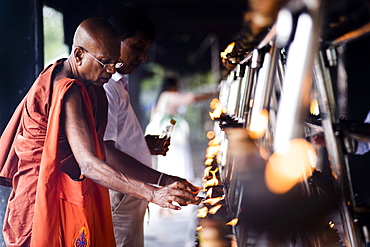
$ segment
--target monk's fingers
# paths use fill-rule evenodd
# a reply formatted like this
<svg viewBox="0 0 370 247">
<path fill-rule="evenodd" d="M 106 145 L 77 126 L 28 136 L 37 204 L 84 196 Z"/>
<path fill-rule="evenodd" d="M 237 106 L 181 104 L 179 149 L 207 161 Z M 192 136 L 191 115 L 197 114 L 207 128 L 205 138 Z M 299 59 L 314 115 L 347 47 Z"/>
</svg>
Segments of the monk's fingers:
<svg viewBox="0 0 370 247">
<path fill-rule="evenodd" d="M 198 194 L 200 190 L 200 188 L 196 186 L 195 186 L 192 184 L 188 182 L 187 187 L 188 187 L 187 190 L 191 192 L 193 194 Z"/>
<path fill-rule="evenodd" d="M 185 179 L 179 177 L 173 176 L 168 176 L 172 178 L 169 180 L 173 182 L 171 183 L 178 182 L 184 185 L 186 190 L 192 193 L 193 194 L 198 194 L 200 190 L 200 188 L 192 184 L 188 181 Z M 180 188 L 177 184 L 172 187 L 172 188 L 176 188 L 176 187 Z M 181 188 L 184 189 L 184 187 Z"/>
<path fill-rule="evenodd" d="M 172 189 L 180 189 L 185 190 L 187 189 L 187 185 L 186 185 L 183 183 L 179 181 L 177 181 L 173 182 L 174 183 L 168 185 L 167 187 L 171 188 Z"/>
<path fill-rule="evenodd" d="M 169 208 L 175 210 L 181 210 L 181 207 L 173 204 L 171 200 L 169 201 L 165 204 L 166 209 L 167 208 Z"/>
<path fill-rule="evenodd" d="M 163 207 L 167 207 L 175 209 L 178 209 L 166 204 L 169 202 L 171 203 L 176 201 L 179 205 L 184 206 L 192 203 L 198 199 L 196 196 L 188 191 L 181 189 L 176 189 L 172 187 L 177 187 L 176 183 L 172 183 L 174 184 L 160 188 L 157 189 L 154 194 L 154 198 L 153 203 L 155 203 Z"/>
<path fill-rule="evenodd" d="M 195 194 L 192 193 L 188 190 L 178 189 L 176 189 L 172 191 L 172 195 L 179 197 L 184 200 L 188 201 L 188 204 L 199 199 L 198 198 Z"/>
<path fill-rule="evenodd" d="M 181 206 L 186 206 L 192 202 L 188 199 L 180 197 L 174 197 L 173 200 L 173 202 L 175 202 L 179 204 Z"/>
<path fill-rule="evenodd" d="M 178 197 L 174 196 L 169 196 L 166 198 L 166 202 L 162 205 L 159 205 L 163 207 L 172 209 L 177 210 L 181 210 L 181 207 L 179 206 L 185 206 L 187 205 L 187 201 Z"/>
<path fill-rule="evenodd" d="M 167 187 L 170 188 L 175 189 L 174 195 L 181 197 L 187 201 L 187 204 L 192 204 L 196 203 L 199 199 L 196 195 L 198 194 L 200 189 L 197 187 L 194 186 L 189 188 L 188 183 L 190 186 L 191 184 L 185 180 L 188 184 L 187 183 L 186 185 L 181 182 L 178 181 L 171 184 Z"/>
<path fill-rule="evenodd" d="M 193 185 L 186 180 L 185 179 L 182 181 L 176 181 L 171 184 L 170 184 L 167 186 L 173 189 L 180 189 L 188 191 L 192 193 L 192 194 L 196 194 L 199 193 L 200 189 L 199 187 Z"/>
</svg>

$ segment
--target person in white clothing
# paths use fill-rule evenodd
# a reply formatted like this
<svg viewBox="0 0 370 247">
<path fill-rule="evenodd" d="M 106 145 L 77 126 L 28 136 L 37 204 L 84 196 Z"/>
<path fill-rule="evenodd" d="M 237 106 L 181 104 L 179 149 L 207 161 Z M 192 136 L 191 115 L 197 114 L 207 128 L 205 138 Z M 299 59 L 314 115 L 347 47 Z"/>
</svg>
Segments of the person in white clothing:
<svg viewBox="0 0 370 247">
<path fill-rule="evenodd" d="M 358 140 L 354 140 L 354 145 L 355 147 L 354 154 L 359 155 L 363 155 L 369 152 L 370 150 L 370 142 L 366 141 Z M 320 146 L 326 146 L 324 133 L 322 132 L 320 132 L 312 136 L 313 143 Z M 369 111 L 364 121 L 365 124 L 370 124 L 370 111 Z"/>
<path fill-rule="evenodd" d="M 355 154 L 362 155 L 370 151 L 370 142 L 362 141 L 358 141 L 357 144 L 357 146 Z M 369 111 L 364 121 L 364 123 L 370 124 L 370 111 Z"/>
<path fill-rule="evenodd" d="M 199 101 L 213 98 L 218 96 L 218 92 L 214 92 L 198 94 L 191 92 L 180 92 L 179 87 L 179 80 L 175 77 L 170 76 L 163 79 L 162 89 L 159 94 L 158 99 L 154 108 L 152 111 L 150 123 L 146 127 L 146 133 L 157 133 L 165 127 L 169 122 L 171 118 L 175 119 L 177 122 L 171 137 L 171 147 L 166 156 L 159 156 L 157 159 L 157 170 L 169 174 L 186 178 L 190 181 L 194 180 L 194 174 L 191 150 L 189 141 L 190 135 L 190 128 L 188 123 L 182 115 L 180 108 L 193 104 Z"/>
<path fill-rule="evenodd" d="M 130 103 L 130 98 L 128 90 L 128 81 L 127 74 L 132 74 L 147 58 L 147 50 L 152 43 L 155 37 L 155 31 L 152 23 L 148 16 L 140 10 L 133 8 L 124 8 L 111 16 L 108 20 L 111 24 L 118 32 L 121 38 L 121 54 L 120 58 L 124 64 L 112 77 L 104 86 L 108 100 L 109 105 L 108 112 L 108 123 L 104 138 L 107 156 L 107 162 L 112 165 L 124 164 L 125 169 L 124 174 L 147 183 L 163 186 L 171 184 L 176 181 L 185 185 L 192 190 L 195 195 L 200 189 L 193 185 L 186 180 L 181 178 L 161 173 L 151 168 L 151 154 L 158 154 L 147 146 L 154 147 L 155 138 L 148 136 L 147 142 L 145 138 L 138 120 Z M 114 191 L 110 191 L 114 229 L 117 246 L 124 247 L 144 247 L 143 222 L 148 202 L 119 193 Z M 177 207 L 171 207 L 174 209 L 180 209 Z M 165 154 L 166 150 L 160 154 Z M 188 200 L 187 204 L 192 203 Z"/>
</svg>

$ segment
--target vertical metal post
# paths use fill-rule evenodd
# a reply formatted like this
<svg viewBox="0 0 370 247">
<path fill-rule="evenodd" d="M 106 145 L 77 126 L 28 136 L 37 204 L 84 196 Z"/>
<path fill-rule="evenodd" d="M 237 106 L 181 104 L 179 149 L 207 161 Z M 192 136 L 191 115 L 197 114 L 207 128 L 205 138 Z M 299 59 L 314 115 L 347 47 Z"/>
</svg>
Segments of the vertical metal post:
<svg viewBox="0 0 370 247">
<path fill-rule="evenodd" d="M 245 103 L 244 108 L 243 110 L 244 114 L 243 118 L 245 119 L 244 126 L 242 127 L 246 128 L 249 126 L 250 122 L 250 115 L 251 105 L 250 105 L 252 97 L 254 97 L 253 92 L 254 94 L 255 87 L 257 82 L 259 69 L 262 67 L 263 61 L 264 56 L 265 52 L 259 49 L 255 49 L 252 56 L 250 69 L 251 67 L 251 71 L 249 74 L 248 82 L 245 94 Z"/>
<path fill-rule="evenodd" d="M 280 102 L 276 126 L 274 146 L 274 150 L 283 149 L 287 147 L 291 139 L 303 137 L 303 123 L 305 119 L 309 103 L 309 93 L 312 82 L 312 66 L 314 58 L 312 51 L 316 51 L 318 46 L 318 36 L 319 32 L 318 17 L 317 16 L 304 13 L 299 16 L 295 37 L 293 42 L 292 42 L 287 60 L 285 80 L 283 84 L 283 96 Z"/>
<path fill-rule="evenodd" d="M 343 226 L 345 242 L 350 247 L 361 246 L 360 241 L 357 235 L 353 217 L 349 208 L 354 206 L 354 197 L 352 193 L 352 190 L 349 171 L 347 165 L 343 152 L 344 148 L 339 137 L 333 128 L 333 123 L 339 123 L 339 119 L 332 87 L 332 83 L 328 74 L 329 73 L 326 69 L 321 54 L 318 59 L 315 60 L 314 69 L 319 98 L 320 112 L 322 116 L 322 123 L 324 130 L 331 170 L 334 178 L 334 186 L 339 196 L 339 206 L 340 214 Z"/>
</svg>

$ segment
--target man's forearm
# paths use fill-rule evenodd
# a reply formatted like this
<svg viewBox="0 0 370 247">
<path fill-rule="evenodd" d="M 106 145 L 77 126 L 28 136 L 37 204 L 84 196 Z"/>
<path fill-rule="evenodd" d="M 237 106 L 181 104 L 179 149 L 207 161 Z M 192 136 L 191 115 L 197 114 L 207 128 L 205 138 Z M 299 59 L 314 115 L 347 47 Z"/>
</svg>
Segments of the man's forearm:
<svg viewBox="0 0 370 247">
<path fill-rule="evenodd" d="M 155 188 L 152 186 L 130 177 L 107 164 L 95 157 L 91 159 L 87 158 L 80 164 L 82 174 L 97 183 L 107 188 L 126 194 L 145 200 L 152 203 Z"/>
<path fill-rule="evenodd" d="M 115 143 L 112 141 L 106 141 L 105 144 L 107 160 L 107 163 L 121 172 L 126 175 L 146 183 L 157 184 L 159 178 L 161 173 L 143 164 L 129 155 L 119 150 L 115 147 Z"/>
</svg>

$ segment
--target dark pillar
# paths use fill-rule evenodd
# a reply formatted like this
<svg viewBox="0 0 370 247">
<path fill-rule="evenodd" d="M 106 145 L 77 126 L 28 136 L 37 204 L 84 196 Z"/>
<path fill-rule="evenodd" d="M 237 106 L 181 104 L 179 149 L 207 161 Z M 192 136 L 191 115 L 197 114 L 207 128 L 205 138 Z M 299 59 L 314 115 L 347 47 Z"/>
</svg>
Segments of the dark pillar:
<svg viewBox="0 0 370 247">
<path fill-rule="evenodd" d="M 16 106 L 23 97 L 36 77 L 41 71 L 43 67 L 43 40 L 42 17 L 42 0 L 26 0 L 20 1 L 4 0 L 0 0 L 0 28 L 2 35 L 0 42 L 0 53 L 2 57 L 0 69 L 0 128 L 1 132 L 5 127 Z"/>
<path fill-rule="evenodd" d="M 3 131 L 15 108 L 28 90 L 30 86 L 43 67 L 43 40 L 42 17 L 42 7 L 43 5 L 41 0 L 24 0 L 20 1 L 6 0 L 0 0 L 0 30 L 1 34 L 0 43 L 0 52 L 1 56 L 0 69 L 0 134 Z M 4 214 L 7 203 L 7 199 L 10 192 L 10 188 L 0 186 L 0 228 L 2 229 Z M 5 246 L 2 233 L 0 235 L 0 247 Z"/>
</svg>

